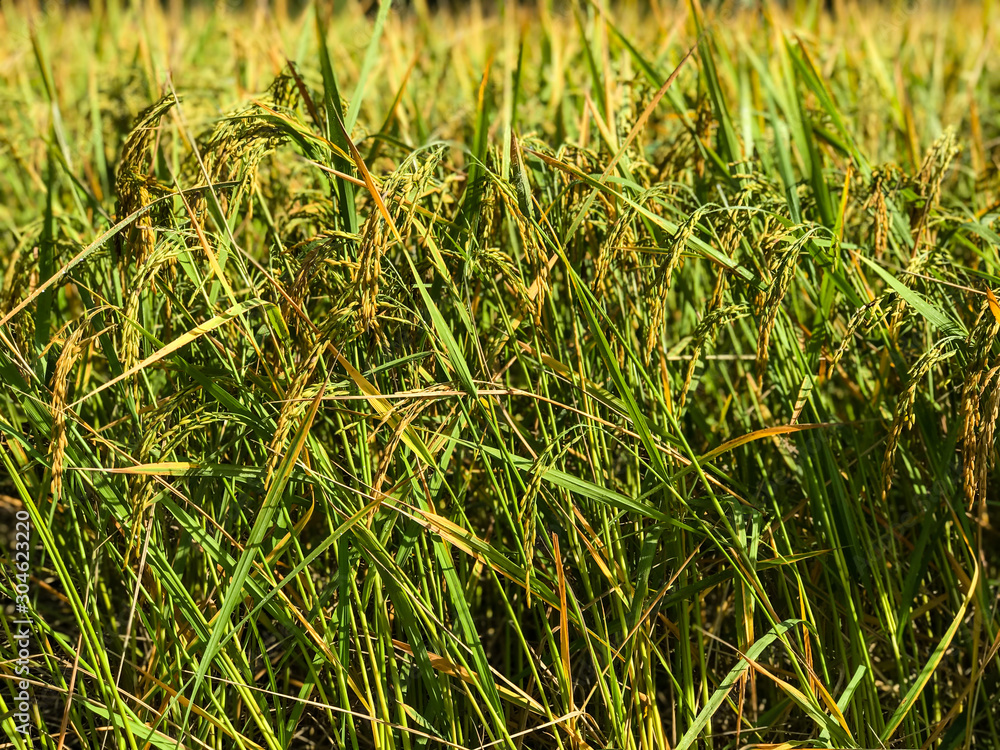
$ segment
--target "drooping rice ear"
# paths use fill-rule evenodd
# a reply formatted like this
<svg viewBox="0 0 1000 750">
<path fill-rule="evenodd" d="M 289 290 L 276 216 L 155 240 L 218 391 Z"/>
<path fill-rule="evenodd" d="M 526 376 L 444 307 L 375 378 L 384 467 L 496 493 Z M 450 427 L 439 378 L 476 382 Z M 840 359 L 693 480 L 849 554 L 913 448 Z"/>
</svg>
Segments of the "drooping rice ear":
<svg viewBox="0 0 1000 750">
<path fill-rule="evenodd" d="M 161 118 L 178 101 L 172 93 L 166 95 L 138 115 L 132 128 L 125 140 L 116 177 L 117 205 L 117 217 L 123 218 L 150 204 L 154 194 L 163 191 L 150 173 L 153 159 L 153 149 L 157 136 L 157 129 Z M 155 234 L 152 216 L 148 211 L 132 222 L 128 229 L 117 238 L 124 280 L 126 268 L 133 263 L 140 266 L 152 252 L 155 245 Z"/>
<path fill-rule="evenodd" d="M 50 444 L 50 461 L 52 477 L 51 490 L 53 502 L 58 502 L 62 495 L 66 450 L 68 446 L 67 419 L 67 398 L 71 374 L 78 360 L 89 344 L 89 339 L 83 338 L 88 326 L 84 323 L 77 326 L 67 339 L 62 351 L 57 361 L 53 380 L 50 410 L 52 415 L 52 430 Z"/>
<path fill-rule="evenodd" d="M 652 299 L 644 353 L 644 358 L 647 364 L 661 334 L 670 287 L 674 272 L 681 266 L 685 247 L 695 231 L 700 220 L 711 211 L 717 208 L 714 204 L 706 204 L 693 212 L 689 217 L 676 231 L 670 241 L 653 282 Z"/>
<path fill-rule="evenodd" d="M 385 251 L 387 238 L 385 220 L 376 212 L 371 212 L 363 227 L 361 247 L 354 275 L 355 294 L 359 302 L 359 314 L 358 325 L 360 332 L 373 332 L 377 342 L 380 338 L 380 324 L 378 318 L 378 304 L 379 284 L 382 273 L 382 258 Z"/>
<path fill-rule="evenodd" d="M 810 236 L 810 232 L 804 231 L 780 251 L 774 262 L 773 279 L 763 302 L 757 342 L 756 375 L 759 381 L 764 375 L 768 364 L 770 336 L 773 331 L 784 298 L 796 273 L 796 265 L 801 252 Z M 793 236 L 794 229 L 784 233 L 783 238 Z"/>
<path fill-rule="evenodd" d="M 915 418 L 914 409 L 918 386 L 936 364 L 952 356 L 953 350 L 947 349 L 948 342 L 946 339 L 936 343 L 915 362 L 908 375 L 906 388 L 898 399 L 881 467 L 882 482 L 881 497 L 884 502 L 892 485 L 894 460 L 903 430 L 912 427 Z"/>
</svg>

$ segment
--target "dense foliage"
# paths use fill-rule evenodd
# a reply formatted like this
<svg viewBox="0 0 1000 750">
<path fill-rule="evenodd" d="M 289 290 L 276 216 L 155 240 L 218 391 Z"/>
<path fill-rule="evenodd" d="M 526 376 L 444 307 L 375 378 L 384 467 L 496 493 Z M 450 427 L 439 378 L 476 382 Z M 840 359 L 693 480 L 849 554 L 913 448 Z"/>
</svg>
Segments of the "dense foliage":
<svg viewBox="0 0 1000 750">
<path fill-rule="evenodd" d="M 6 613 L 0 726 L 14 747 L 157 748 L 735 748 L 761 742 L 790 747 L 1000 747 L 1000 577 L 994 431 L 1000 407 L 1000 257 L 1000 71 L 996 4 L 864 6 L 724 4 L 715 9 L 652 2 L 644 11 L 590 3 L 432 13 L 425 7 L 207 8 L 108 1 L 88 10 L 5 4 L 0 11 L 0 433 L 0 517 L 14 539 L 15 518 L 29 514 L 33 547 L 26 585 L 8 543 L 4 595 L 30 589 L 32 729 L 26 746 L 17 721 L 15 610 Z"/>
</svg>

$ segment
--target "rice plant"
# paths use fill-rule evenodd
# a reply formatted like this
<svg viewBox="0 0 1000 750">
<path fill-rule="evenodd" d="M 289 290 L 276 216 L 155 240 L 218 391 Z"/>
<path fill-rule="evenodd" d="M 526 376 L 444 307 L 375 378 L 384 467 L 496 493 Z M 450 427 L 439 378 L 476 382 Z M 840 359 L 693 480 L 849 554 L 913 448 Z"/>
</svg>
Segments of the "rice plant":
<svg viewBox="0 0 1000 750">
<path fill-rule="evenodd" d="M 0 7 L 0 398 L 0 523 L 6 530 L 0 727 L 10 748 L 559 748 L 1000 748 L 1000 570 L 995 431 L 1000 408 L 1000 132 L 997 4 L 762 2 L 607 4 L 602 1 L 391 8 L 389 2 L 194 5 L 104 1 L 87 8 L 25 2 Z"/>
</svg>

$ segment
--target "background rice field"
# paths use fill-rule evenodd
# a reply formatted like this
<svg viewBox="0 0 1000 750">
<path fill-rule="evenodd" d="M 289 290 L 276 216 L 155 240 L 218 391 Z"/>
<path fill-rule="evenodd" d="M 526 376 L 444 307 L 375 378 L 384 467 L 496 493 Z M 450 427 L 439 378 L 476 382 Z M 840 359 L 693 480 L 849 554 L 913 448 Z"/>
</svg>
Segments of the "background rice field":
<svg viewBox="0 0 1000 750">
<path fill-rule="evenodd" d="M 0 723 L 8 748 L 616 748 L 1000 748 L 1000 557 L 995 432 L 1000 405 L 1000 117 L 1000 5 L 836 2 L 833 16 L 819 2 L 611 5 L 598 1 L 430 9 L 426 6 L 130 3 L 107 0 L 87 8 L 9 2 L 0 7 L 0 524 L 5 524 Z M 20 663 L 17 618 L 30 620 L 29 658 Z M 16 522 L 30 518 L 29 550 L 17 558 Z M 23 674 L 29 673 L 30 719 L 18 719 Z"/>
</svg>

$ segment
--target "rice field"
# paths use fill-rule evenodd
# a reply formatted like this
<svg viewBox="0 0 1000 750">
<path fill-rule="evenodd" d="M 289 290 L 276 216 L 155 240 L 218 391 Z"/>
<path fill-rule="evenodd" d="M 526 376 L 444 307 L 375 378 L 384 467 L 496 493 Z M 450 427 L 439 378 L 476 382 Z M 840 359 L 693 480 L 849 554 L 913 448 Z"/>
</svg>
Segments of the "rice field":
<svg viewBox="0 0 1000 750">
<path fill-rule="evenodd" d="M 9 748 L 666 750 L 1000 748 L 1000 551 L 995 430 L 1000 407 L 1000 3 L 824 2 L 475 2 L 450 8 L 388 2 L 166 4 L 99 0 L 88 7 L 35 1 L 0 5 L 0 524 L 3 534 L 0 732 Z"/>
</svg>

